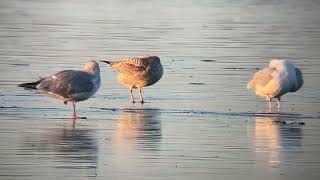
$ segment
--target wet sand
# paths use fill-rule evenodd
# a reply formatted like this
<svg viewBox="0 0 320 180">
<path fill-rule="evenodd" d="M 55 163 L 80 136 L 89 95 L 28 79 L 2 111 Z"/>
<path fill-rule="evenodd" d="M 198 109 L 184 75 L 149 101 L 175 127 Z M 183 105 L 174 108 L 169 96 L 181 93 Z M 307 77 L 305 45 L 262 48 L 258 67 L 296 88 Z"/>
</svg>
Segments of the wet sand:
<svg viewBox="0 0 320 180">
<path fill-rule="evenodd" d="M 224 0 L 213 2 L 181 1 L 142 2 L 116 1 L 38 2 L 37 1 L 16 1 L 0 2 L 0 138 L 0 179 L 159 179 L 266 179 L 317 179 L 320 175 L 320 95 L 320 61 L 320 40 L 319 3 L 312 1 L 280 1 L 264 2 L 255 0 L 239 2 Z M 164 76 L 158 83 L 143 90 L 146 102 L 143 106 L 129 103 L 128 89 L 116 83 L 116 73 L 101 64 L 102 85 L 92 99 L 78 103 L 78 115 L 88 117 L 73 122 L 70 103 L 66 106 L 60 101 L 17 87 L 17 84 L 50 75 L 64 69 L 80 69 L 89 59 L 109 60 L 132 56 L 140 56 L 145 54 L 157 55 L 161 58 L 164 69 Z M 271 58 L 288 58 L 304 72 L 305 85 L 300 91 L 284 95 L 281 112 L 268 113 L 266 101 L 245 88 L 246 84 L 256 71 L 266 66 Z M 133 95 L 138 98 L 136 90 Z"/>
</svg>

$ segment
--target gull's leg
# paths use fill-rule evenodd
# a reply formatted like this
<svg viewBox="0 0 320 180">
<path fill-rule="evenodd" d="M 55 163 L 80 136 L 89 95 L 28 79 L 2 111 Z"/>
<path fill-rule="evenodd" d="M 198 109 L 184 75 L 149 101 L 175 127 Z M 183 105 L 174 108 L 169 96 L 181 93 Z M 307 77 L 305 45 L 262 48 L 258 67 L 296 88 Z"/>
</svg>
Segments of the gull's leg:
<svg viewBox="0 0 320 180">
<path fill-rule="evenodd" d="M 75 107 L 76 109 L 76 105 L 75 101 L 72 101 L 73 105 L 73 117 L 71 118 L 75 119 L 79 119 L 79 118 L 76 114 Z"/>
<path fill-rule="evenodd" d="M 73 114 L 72 118 L 75 123 L 76 118 L 77 119 L 88 119 L 85 117 L 80 117 L 76 115 L 76 102 L 74 101 L 72 101 L 73 109 Z"/>
<path fill-rule="evenodd" d="M 142 105 L 144 102 L 142 94 L 142 88 L 139 88 L 139 92 L 140 98 L 141 101 L 140 101 Z"/>
<path fill-rule="evenodd" d="M 73 119 L 72 129 L 73 128 L 74 130 L 75 126 L 76 119 Z"/>
<path fill-rule="evenodd" d="M 278 112 L 280 112 L 281 104 L 280 100 L 281 101 L 280 97 L 279 96 L 277 99 L 277 104 Z"/>
<path fill-rule="evenodd" d="M 134 98 L 132 92 L 132 87 L 129 88 L 129 92 L 130 98 L 132 103 L 135 103 Z"/>
<path fill-rule="evenodd" d="M 272 103 L 271 105 L 272 98 L 268 99 L 269 114 L 272 110 Z"/>
</svg>

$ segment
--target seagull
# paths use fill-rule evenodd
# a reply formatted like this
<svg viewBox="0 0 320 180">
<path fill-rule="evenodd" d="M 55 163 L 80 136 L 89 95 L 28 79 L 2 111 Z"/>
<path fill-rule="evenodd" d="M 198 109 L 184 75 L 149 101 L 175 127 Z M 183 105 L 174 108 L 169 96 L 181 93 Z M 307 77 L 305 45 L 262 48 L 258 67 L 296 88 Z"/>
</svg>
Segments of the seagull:
<svg viewBox="0 0 320 180">
<path fill-rule="evenodd" d="M 129 91 L 130 98 L 132 103 L 136 103 L 132 94 L 132 88 L 138 88 L 140 97 L 140 101 L 143 105 L 144 101 L 142 94 L 142 87 L 150 86 L 154 84 L 160 80 L 163 74 L 163 68 L 159 57 L 155 56 L 145 56 L 143 57 L 134 57 L 126 59 L 115 61 L 100 61 L 109 64 L 111 68 L 119 72 L 118 78 L 118 82 L 128 87 Z"/>
<path fill-rule="evenodd" d="M 247 84 L 247 88 L 255 91 L 256 95 L 260 96 L 265 97 L 268 102 L 270 112 L 272 108 L 271 102 L 273 97 L 277 99 L 277 105 L 278 111 L 280 111 L 281 103 L 280 105 L 281 96 L 289 92 L 295 92 L 302 87 L 304 82 L 301 70 L 293 65 L 293 64 L 286 60 L 273 59 L 270 62 L 268 67 L 256 72 L 252 80 Z"/>
<path fill-rule="evenodd" d="M 76 102 L 82 101 L 86 100 L 96 93 L 100 86 L 101 81 L 100 76 L 100 70 L 99 65 L 96 61 L 92 60 L 84 65 L 83 70 L 79 71 L 71 70 L 67 70 L 61 71 L 55 74 L 50 77 L 42 78 L 39 80 L 34 82 L 28 83 L 19 84 L 18 86 L 27 89 L 35 90 L 46 95 L 54 98 L 61 99 L 66 105 L 68 101 L 73 103 L 73 119 L 77 119 L 82 118 L 77 116 L 75 110 L 76 106 Z"/>
</svg>

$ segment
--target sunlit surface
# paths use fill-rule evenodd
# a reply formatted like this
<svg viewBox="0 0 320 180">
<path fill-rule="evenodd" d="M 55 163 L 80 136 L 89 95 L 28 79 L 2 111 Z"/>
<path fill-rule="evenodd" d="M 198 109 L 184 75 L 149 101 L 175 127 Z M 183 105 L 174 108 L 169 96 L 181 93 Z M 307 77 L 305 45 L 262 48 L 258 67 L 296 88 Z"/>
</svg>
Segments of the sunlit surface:
<svg viewBox="0 0 320 180">
<path fill-rule="evenodd" d="M 320 40 L 320 5 L 318 1 L 304 0 L 276 1 L 240 0 L 194 1 L 170 0 L 154 1 L 123 1 L 113 0 L 83 1 L 27 1 L 13 0 L 0 2 L 0 173 L 0 179 L 178 179 L 298 179 L 317 179 L 320 175 L 320 83 Z M 102 84 L 98 92 L 89 100 L 77 103 L 77 115 L 88 117 L 72 123 L 71 104 L 65 105 L 61 101 L 19 88 L 17 84 L 48 76 L 63 69 L 80 69 L 89 60 L 108 60 L 134 56 L 142 56 L 146 54 L 159 56 L 164 67 L 164 76 L 157 84 L 145 88 L 144 95 L 146 103 L 131 105 L 129 101 L 128 89 L 116 83 L 116 73 L 107 68 L 101 67 Z M 246 89 L 246 84 L 256 71 L 266 66 L 271 58 L 288 58 L 304 72 L 305 85 L 298 92 L 286 94 L 282 99 L 281 112 L 268 113 L 267 104 L 263 98 L 256 97 L 253 92 Z"/>
</svg>

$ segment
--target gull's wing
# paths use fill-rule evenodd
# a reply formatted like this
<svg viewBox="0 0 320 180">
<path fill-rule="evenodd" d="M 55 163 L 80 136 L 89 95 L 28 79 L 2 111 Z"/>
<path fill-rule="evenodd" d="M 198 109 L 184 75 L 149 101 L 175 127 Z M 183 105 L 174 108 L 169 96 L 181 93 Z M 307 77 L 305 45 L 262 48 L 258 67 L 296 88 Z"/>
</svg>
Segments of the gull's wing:
<svg viewBox="0 0 320 180">
<path fill-rule="evenodd" d="M 138 58 L 131 58 L 126 60 L 120 61 L 114 61 L 110 63 L 110 67 L 116 70 L 122 74 L 125 75 L 131 75 L 138 74 L 146 72 L 148 66 L 142 59 Z"/>
<path fill-rule="evenodd" d="M 79 93 L 91 92 L 93 90 L 94 86 L 93 82 L 92 81 L 92 75 L 82 71 L 65 70 L 60 72 L 56 74 L 51 77 L 43 79 L 39 85 L 36 88 L 40 90 L 48 93 L 51 94 L 51 93 L 59 95 L 65 98 L 71 97 L 73 95 Z"/>
<path fill-rule="evenodd" d="M 264 87 L 273 79 L 273 75 L 274 69 L 269 67 L 261 70 L 256 73 L 255 74 L 252 80 L 248 83 L 247 88 L 250 89 L 255 89 L 255 88 L 258 84 L 260 87 Z"/>
</svg>

